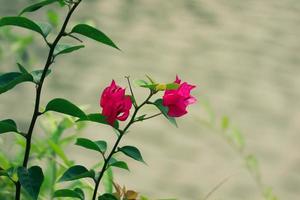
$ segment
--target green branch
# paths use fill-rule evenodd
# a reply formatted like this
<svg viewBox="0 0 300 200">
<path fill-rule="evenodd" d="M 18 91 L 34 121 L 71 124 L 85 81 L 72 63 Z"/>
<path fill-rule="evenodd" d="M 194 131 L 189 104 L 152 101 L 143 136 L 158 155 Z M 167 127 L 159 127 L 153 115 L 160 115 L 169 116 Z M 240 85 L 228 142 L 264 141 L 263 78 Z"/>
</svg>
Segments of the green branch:
<svg viewBox="0 0 300 200">
<path fill-rule="evenodd" d="M 75 10 L 80 3 L 82 1 L 80 0 L 78 2 L 74 3 L 74 4 L 69 11 L 65 19 L 60 31 L 52 44 L 46 43 L 48 44 L 50 48 L 45 66 L 44 67 L 42 75 L 38 84 L 37 85 L 36 90 L 36 94 L 34 110 L 29 128 L 29 129 L 25 137 L 26 139 L 26 144 L 24 157 L 23 162 L 23 167 L 27 167 L 30 153 L 31 145 L 31 140 L 34 128 L 38 117 L 40 116 L 41 112 L 39 111 L 41 95 L 43 84 L 48 70 L 53 62 L 53 57 L 55 48 L 62 37 L 64 36 L 65 30 L 72 15 Z M 21 185 L 20 182 L 16 182 L 16 187 L 15 200 L 20 200 L 21 189 Z"/>
<path fill-rule="evenodd" d="M 123 130 L 118 129 L 119 134 L 120 133 L 110 153 L 106 159 L 105 158 L 103 166 L 102 168 L 97 179 L 95 181 L 96 184 L 94 189 L 93 196 L 92 200 L 96 200 L 97 192 L 102 178 L 108 166 L 109 161 L 111 158 L 117 151 L 116 151 L 119 144 L 122 138 L 126 132 L 130 127 L 130 126 L 136 122 L 135 119 L 138 112 L 144 105 L 146 105 L 154 94 L 150 89 L 150 93 L 149 95 L 143 103 L 136 107 L 135 108 L 134 112 L 130 120 Z"/>
</svg>

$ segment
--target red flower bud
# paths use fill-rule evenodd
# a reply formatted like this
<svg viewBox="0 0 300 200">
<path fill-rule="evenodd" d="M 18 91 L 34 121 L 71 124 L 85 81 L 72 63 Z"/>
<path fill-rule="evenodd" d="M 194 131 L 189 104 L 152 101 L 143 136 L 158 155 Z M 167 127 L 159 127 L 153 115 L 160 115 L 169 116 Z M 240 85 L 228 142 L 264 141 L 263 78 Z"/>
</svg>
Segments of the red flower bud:
<svg viewBox="0 0 300 200">
<path fill-rule="evenodd" d="M 197 86 L 191 85 L 186 82 L 181 83 L 181 80 L 176 75 L 176 80 L 173 82 L 179 84 L 179 85 L 178 89 L 166 90 L 163 97 L 163 105 L 169 108 L 168 113 L 169 117 L 179 117 L 185 115 L 187 112 L 186 107 L 187 109 L 187 106 L 196 102 L 196 98 L 192 96 L 191 95 L 190 93 L 192 89 L 196 87 Z"/>
<path fill-rule="evenodd" d="M 105 88 L 101 96 L 100 103 L 101 108 L 102 106 L 102 115 L 106 116 L 107 120 L 107 122 L 111 125 L 113 125 L 116 120 L 124 121 L 128 118 L 132 104 L 130 97 L 125 95 L 125 89 L 124 89 L 117 85 L 116 84 L 114 80 L 112 80 L 111 85 Z"/>
</svg>

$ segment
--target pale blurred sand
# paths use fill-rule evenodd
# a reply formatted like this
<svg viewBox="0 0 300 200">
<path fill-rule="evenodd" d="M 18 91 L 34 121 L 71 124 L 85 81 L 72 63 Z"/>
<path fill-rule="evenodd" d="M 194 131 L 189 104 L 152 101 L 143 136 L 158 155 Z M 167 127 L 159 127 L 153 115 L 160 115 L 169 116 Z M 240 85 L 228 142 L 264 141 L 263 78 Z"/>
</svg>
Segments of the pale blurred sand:
<svg viewBox="0 0 300 200">
<path fill-rule="evenodd" d="M 121 48 L 122 52 L 86 41 L 87 48 L 64 58 L 59 58 L 55 64 L 52 76 L 46 85 L 43 95 L 43 104 L 53 97 L 63 97 L 79 104 L 89 104 L 91 113 L 98 110 L 98 100 L 100 91 L 114 78 L 121 84 L 126 84 L 124 76 L 129 74 L 132 78 L 141 79 L 147 73 L 159 81 L 172 81 L 177 73 L 185 80 L 198 85 L 194 93 L 200 101 L 205 98 L 209 99 L 216 110 L 218 116 L 226 114 L 234 121 L 246 136 L 248 151 L 258 155 L 265 183 L 272 186 L 281 199 L 298 200 L 300 195 L 300 158 L 299 154 L 300 86 L 300 40 L 300 2 L 296 0 L 254 0 L 250 1 L 232 0 L 228 1 L 190 0 L 140 0 L 93 1 L 80 7 L 80 11 L 76 14 L 78 21 L 93 19 L 95 24 L 111 37 Z M 201 118 L 203 114 L 199 104 L 190 107 L 190 114 L 179 120 L 179 129 L 174 128 L 161 118 L 134 127 L 123 143 L 135 145 L 141 148 L 148 167 L 130 160 L 131 173 L 117 171 L 116 179 L 120 183 L 153 197 L 177 197 L 181 199 L 199 199 L 224 178 L 233 174 L 232 178 L 213 195 L 211 199 L 249 200 L 262 199 L 253 181 L 243 167 L 242 162 L 232 149 L 217 135 L 202 127 L 196 119 Z M 0 119 L 18 115 L 18 119 L 25 126 L 31 113 L 33 100 L 29 91 L 33 91 L 32 86 L 17 86 L 15 91 L 0 96 Z M 87 161 L 91 164 L 95 162 L 94 154 L 89 154 L 76 147 L 71 147 L 69 152 L 80 164 Z M 92 124 L 86 132 L 88 137 L 97 138 L 108 137 L 112 133 L 107 129 Z M 1 71 L 11 69 L 14 62 L 13 57 L 0 64 Z M 10 10 L 1 4 L 1 14 L 14 14 L 16 8 Z M 143 95 L 143 90 L 136 89 L 138 94 Z"/>
</svg>

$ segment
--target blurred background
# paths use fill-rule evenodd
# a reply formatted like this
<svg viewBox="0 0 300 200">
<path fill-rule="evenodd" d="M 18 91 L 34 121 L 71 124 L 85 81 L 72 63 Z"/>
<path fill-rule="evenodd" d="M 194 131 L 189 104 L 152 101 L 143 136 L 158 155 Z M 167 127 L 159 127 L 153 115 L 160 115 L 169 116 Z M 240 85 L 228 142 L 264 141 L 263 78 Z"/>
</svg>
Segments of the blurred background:
<svg viewBox="0 0 300 200">
<path fill-rule="evenodd" d="M 260 169 L 264 184 L 271 186 L 280 199 L 295 200 L 300 197 L 300 137 L 299 133 L 300 125 L 300 67 L 300 40 L 300 2 L 296 0 L 254 0 L 250 1 L 232 0 L 90 0 L 84 0 L 74 17 L 70 27 L 79 22 L 85 22 L 95 25 L 108 35 L 123 50 L 120 52 L 85 39 L 86 48 L 63 57 L 58 58 L 52 69 L 52 74 L 45 84 L 42 100 L 42 106 L 55 97 L 61 97 L 87 107 L 88 112 L 101 112 L 98 104 L 100 92 L 114 79 L 121 85 L 126 85 L 125 75 L 129 75 L 133 79 L 143 79 L 146 74 L 161 82 L 172 82 L 177 74 L 184 80 L 197 85 L 192 94 L 198 98 L 198 103 L 189 108 L 189 114 L 178 120 L 179 128 L 175 128 L 162 118 L 156 118 L 134 127 L 123 143 L 135 145 L 140 148 L 148 166 L 129 160 L 131 172 L 116 170 L 115 177 L 118 183 L 155 198 L 201 199 L 226 177 L 231 177 L 210 198 L 217 200 L 247 200 L 262 199 L 259 189 L 245 167 L 243 161 L 235 151 L 217 132 L 202 123 L 211 114 L 217 119 L 224 115 L 228 116 L 241 131 L 246 141 L 246 151 L 255 154 L 260 163 Z M 0 73 L 17 70 L 16 59 L 35 69 L 42 68 L 46 59 L 47 50 L 40 36 L 13 27 L 10 32 L 2 30 L 0 38 Z M 21 128 L 27 129 L 33 107 L 34 87 L 29 84 L 23 84 L 0 96 L 0 119 L 13 118 L 19 123 Z M 34 1 L 8 0 L 0 0 L 0 16 L 15 15 L 24 7 Z M 94 156 L 73 145 L 68 148 L 68 155 L 79 164 L 87 163 L 91 165 L 96 161 Z M 93 139 L 114 138 L 110 129 L 93 124 L 84 131 L 85 136 Z M 47 21 L 47 17 L 56 11 L 61 20 L 66 10 L 55 5 L 26 16 L 41 21 Z M 14 149 L 9 147 L 12 139 L 11 135 L 4 135 L 0 146 L 1 151 L 13 154 Z M 135 86 L 136 96 L 143 97 L 147 92 Z M 209 115 L 206 111 L 208 103 L 213 110 Z"/>
</svg>

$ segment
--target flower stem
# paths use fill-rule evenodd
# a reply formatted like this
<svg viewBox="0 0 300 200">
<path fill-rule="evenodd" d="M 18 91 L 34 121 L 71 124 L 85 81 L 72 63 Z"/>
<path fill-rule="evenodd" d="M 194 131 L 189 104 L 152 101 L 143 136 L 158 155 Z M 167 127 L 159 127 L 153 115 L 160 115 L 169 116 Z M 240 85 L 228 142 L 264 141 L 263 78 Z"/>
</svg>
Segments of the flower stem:
<svg viewBox="0 0 300 200">
<path fill-rule="evenodd" d="M 102 178 L 108 166 L 109 161 L 111 158 L 117 151 L 116 151 L 119 144 L 122 138 L 126 132 L 130 127 L 130 126 L 136 122 L 135 119 L 136 116 L 138 112 L 143 106 L 147 104 L 147 103 L 154 94 L 151 90 L 150 93 L 148 97 L 147 97 L 145 101 L 135 108 L 134 112 L 130 120 L 123 130 L 118 130 L 120 134 L 119 134 L 118 138 L 115 143 L 110 153 L 106 159 L 105 158 L 103 166 L 102 168 L 97 179 L 95 181 L 95 186 L 93 194 L 92 200 L 96 200 L 97 192 Z"/>
<path fill-rule="evenodd" d="M 135 122 L 144 121 L 158 116 L 162 114 L 162 112 L 155 114 L 148 117 L 145 117 L 141 119 L 135 120 Z"/>
<path fill-rule="evenodd" d="M 137 108 L 137 105 L 135 97 L 133 91 L 130 80 L 130 77 L 129 76 L 125 76 L 125 77 L 127 80 L 131 94 L 133 102 L 134 107 Z"/>
<path fill-rule="evenodd" d="M 77 6 L 80 4 L 81 0 L 79 0 L 79 1 L 75 3 L 69 11 L 65 19 L 61 29 L 57 36 L 52 44 L 49 44 L 50 48 L 47 59 L 39 83 L 37 84 L 36 91 L 35 103 L 34 110 L 29 128 L 29 129 L 25 137 L 26 141 L 25 152 L 23 160 L 23 164 L 22 166 L 26 168 L 28 164 L 29 157 L 31 148 L 31 140 L 34 128 L 38 117 L 39 117 L 40 113 L 39 109 L 41 96 L 42 89 L 43 85 L 47 72 L 49 68 L 53 62 L 53 57 L 55 48 L 58 43 L 63 36 L 64 36 L 65 30 L 70 19 Z M 16 182 L 16 189 L 15 200 L 20 200 L 21 186 L 20 182 Z"/>
</svg>

